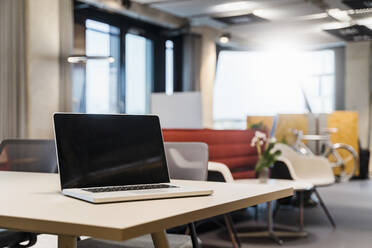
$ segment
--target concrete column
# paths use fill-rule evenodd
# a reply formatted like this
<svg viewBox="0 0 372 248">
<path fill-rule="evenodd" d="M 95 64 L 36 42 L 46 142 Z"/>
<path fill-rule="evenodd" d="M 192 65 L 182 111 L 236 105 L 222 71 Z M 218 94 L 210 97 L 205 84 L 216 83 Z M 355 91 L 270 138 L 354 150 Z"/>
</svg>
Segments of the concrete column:
<svg viewBox="0 0 372 248">
<path fill-rule="evenodd" d="M 27 138 L 49 138 L 53 137 L 52 128 L 52 114 L 59 110 L 59 54 L 60 50 L 59 35 L 59 0 L 26 0 L 26 71 L 27 93 Z"/>
<path fill-rule="evenodd" d="M 346 47 L 345 60 L 345 109 L 359 112 L 359 136 L 362 148 L 368 148 L 369 144 L 370 126 L 370 102 L 371 62 L 371 42 L 356 42 L 352 43 L 348 43 Z"/>
<path fill-rule="evenodd" d="M 200 87 L 195 87 L 196 89 L 200 89 L 202 97 L 202 108 L 203 122 L 203 126 L 207 128 L 213 128 L 213 101 L 214 85 L 216 65 L 217 58 L 216 57 L 216 39 L 220 33 L 216 30 L 208 27 L 196 27 L 192 30 L 199 33 L 202 37 L 201 54 L 200 84 Z"/>
</svg>

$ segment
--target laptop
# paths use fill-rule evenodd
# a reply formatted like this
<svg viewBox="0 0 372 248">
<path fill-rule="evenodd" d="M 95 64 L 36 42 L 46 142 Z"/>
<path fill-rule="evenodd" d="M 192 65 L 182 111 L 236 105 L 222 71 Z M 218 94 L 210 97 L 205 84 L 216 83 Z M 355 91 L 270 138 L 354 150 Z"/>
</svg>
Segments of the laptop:
<svg viewBox="0 0 372 248">
<path fill-rule="evenodd" d="M 145 115 L 124 115 L 86 114 L 54 113 L 54 128 L 58 165 L 62 194 L 94 203 L 99 203 L 180 197 L 210 195 L 213 191 L 208 189 L 178 185 L 170 182 L 159 118 L 155 116 Z"/>
</svg>

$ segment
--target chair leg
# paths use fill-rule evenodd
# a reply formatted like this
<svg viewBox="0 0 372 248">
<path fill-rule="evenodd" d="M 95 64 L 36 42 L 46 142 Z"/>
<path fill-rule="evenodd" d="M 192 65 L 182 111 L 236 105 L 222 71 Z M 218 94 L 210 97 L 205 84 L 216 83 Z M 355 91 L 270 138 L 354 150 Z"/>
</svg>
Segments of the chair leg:
<svg viewBox="0 0 372 248">
<path fill-rule="evenodd" d="M 193 248 L 199 248 L 198 238 L 197 235 L 195 226 L 193 222 L 191 223 L 189 223 L 188 226 L 190 232 Z"/>
<path fill-rule="evenodd" d="M 320 196 L 320 195 L 316 188 L 315 187 L 314 191 L 318 199 L 320 204 L 324 211 L 327 217 L 331 223 L 334 229 L 335 227 L 336 229 L 336 225 L 332 217 L 324 203 L 321 197 Z"/>
<path fill-rule="evenodd" d="M 228 213 L 226 214 L 224 214 L 224 218 L 226 226 L 227 229 L 233 246 L 235 248 L 240 248 L 241 246 L 240 240 L 239 239 L 237 235 L 237 232 L 230 214 Z"/>
</svg>

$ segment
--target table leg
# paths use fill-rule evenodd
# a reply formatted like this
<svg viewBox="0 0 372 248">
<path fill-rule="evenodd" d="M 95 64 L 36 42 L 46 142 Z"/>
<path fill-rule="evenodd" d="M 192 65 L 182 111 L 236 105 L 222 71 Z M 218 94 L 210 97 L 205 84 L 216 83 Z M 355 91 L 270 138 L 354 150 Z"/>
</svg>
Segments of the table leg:
<svg viewBox="0 0 372 248">
<path fill-rule="evenodd" d="M 169 248 L 169 244 L 167 239 L 166 234 L 164 230 L 154 233 L 151 234 L 154 245 L 155 248 Z"/>
<path fill-rule="evenodd" d="M 283 241 L 275 234 L 274 229 L 273 219 L 272 206 L 272 202 L 270 201 L 268 202 L 267 203 L 267 217 L 268 231 L 269 237 L 271 237 L 277 244 L 282 245 L 283 243 Z"/>
<path fill-rule="evenodd" d="M 234 248 L 240 248 L 241 246 L 240 242 L 237 235 L 237 232 L 234 225 L 231 217 L 228 212 L 228 214 L 227 214 L 222 215 L 224 216 L 225 224 L 227 229 Z"/>
<path fill-rule="evenodd" d="M 77 237 L 73 236 L 65 235 L 58 235 L 58 248 L 77 248 Z"/>
</svg>

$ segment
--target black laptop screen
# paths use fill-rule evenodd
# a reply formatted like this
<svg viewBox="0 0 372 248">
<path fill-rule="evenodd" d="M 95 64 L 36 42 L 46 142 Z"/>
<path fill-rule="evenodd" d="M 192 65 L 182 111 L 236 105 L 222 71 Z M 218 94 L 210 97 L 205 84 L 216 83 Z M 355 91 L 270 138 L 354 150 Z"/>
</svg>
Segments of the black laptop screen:
<svg viewBox="0 0 372 248">
<path fill-rule="evenodd" d="M 69 188 L 97 187 L 169 182 L 169 177 L 166 162 L 161 131 L 158 116 L 114 115 L 72 114 L 54 114 L 55 134 L 59 167 L 59 171 L 62 189 Z"/>
</svg>

